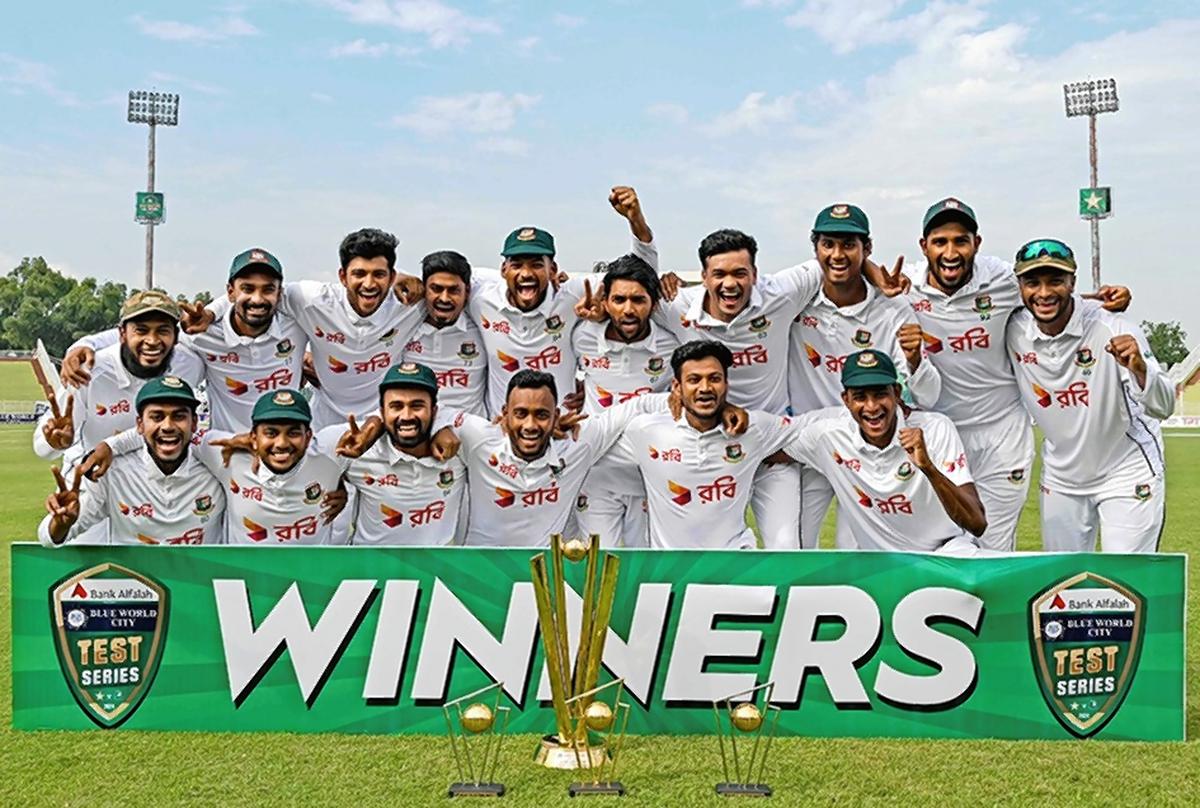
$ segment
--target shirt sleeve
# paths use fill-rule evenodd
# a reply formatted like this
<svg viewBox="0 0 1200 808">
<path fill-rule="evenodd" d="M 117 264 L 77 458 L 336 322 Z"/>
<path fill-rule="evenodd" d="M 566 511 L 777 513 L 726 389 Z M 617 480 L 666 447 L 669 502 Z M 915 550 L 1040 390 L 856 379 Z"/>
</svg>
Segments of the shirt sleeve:
<svg viewBox="0 0 1200 808">
<path fill-rule="evenodd" d="M 1175 405 L 1174 385 L 1163 370 L 1151 351 L 1142 329 L 1135 324 L 1123 320 L 1125 331 L 1137 340 L 1146 364 L 1146 379 L 1144 388 L 1139 386 L 1131 371 L 1121 366 L 1121 373 L 1128 382 L 1127 386 L 1133 399 L 1141 404 L 1147 415 L 1158 420 L 1166 419 L 1173 413 Z"/>
<path fill-rule="evenodd" d="M 630 434 L 622 433 L 614 444 L 600 458 L 598 462 L 606 467 L 606 479 L 614 485 L 611 493 L 621 496 L 645 496 L 645 485 L 636 458 L 636 448 Z"/>
<path fill-rule="evenodd" d="M 659 272 L 659 256 L 656 244 L 653 239 L 649 242 L 642 242 L 635 236 L 631 234 L 631 253 L 649 264 L 655 272 Z"/>
<path fill-rule="evenodd" d="M 108 445 L 113 455 L 117 456 L 134 452 L 141 448 L 144 442 L 142 435 L 137 431 L 136 427 L 131 427 L 101 441 Z"/>
<path fill-rule="evenodd" d="M 336 453 L 337 444 L 348 429 L 348 424 L 334 424 L 315 433 L 309 447 L 309 452 L 320 456 L 331 462 L 342 472 L 348 469 L 353 459 Z M 378 440 L 387 440 L 386 435 L 381 435 Z"/>
<path fill-rule="evenodd" d="M 821 287 L 823 279 L 819 263 L 814 259 L 763 277 L 770 278 L 772 283 L 778 286 L 779 290 L 789 303 L 788 318 L 794 318 L 812 303 Z"/>
<path fill-rule="evenodd" d="M 825 456 L 820 450 L 820 437 L 827 428 L 821 423 L 846 416 L 846 410 L 842 407 L 835 406 L 810 411 L 791 417 L 790 431 L 782 433 L 785 443 L 780 448 L 793 459 L 821 470 Z"/>
<path fill-rule="evenodd" d="M 470 292 L 472 296 L 481 292 L 490 286 L 505 282 L 501 270 L 487 267 L 479 267 L 471 266 L 471 285 Z"/>
<path fill-rule="evenodd" d="M 961 439 L 956 429 L 948 419 L 939 419 L 924 425 L 923 436 L 930 458 L 944 475 L 954 484 L 959 486 L 974 482 Z"/>
<path fill-rule="evenodd" d="M 62 544 L 55 544 L 50 536 L 49 529 L 51 515 L 47 513 L 38 526 L 38 541 L 44 546 L 54 548 L 72 541 L 80 535 L 100 522 L 107 516 L 107 499 L 108 485 L 103 481 L 93 484 L 85 480 L 80 492 L 80 510 L 79 517 L 69 529 Z"/>
<path fill-rule="evenodd" d="M 323 282 L 306 280 L 284 282 L 279 305 L 279 312 L 293 318 L 303 325 L 306 321 L 303 315 L 307 308 L 319 304 L 327 285 Z"/>
<path fill-rule="evenodd" d="M 119 334 L 119 329 L 114 327 L 94 334 L 83 336 L 70 345 L 67 351 L 69 353 L 79 347 L 86 347 L 97 351 L 118 343 L 120 339 Z"/>
<path fill-rule="evenodd" d="M 916 371 L 909 373 L 908 361 L 897 336 L 900 327 L 907 322 L 915 323 L 915 319 L 910 319 L 903 316 L 897 316 L 892 320 L 891 351 L 892 359 L 902 378 L 913 402 L 918 407 L 926 410 L 935 408 L 940 396 L 942 384 L 940 373 L 930 360 L 923 344 L 921 348 L 921 361 Z"/>
<path fill-rule="evenodd" d="M 582 422 L 579 440 L 587 443 L 593 460 L 609 450 L 632 420 L 639 415 L 667 410 L 667 393 L 657 393 L 638 396 L 616 405 L 599 414 L 593 415 Z"/>
<path fill-rule="evenodd" d="M 189 450 L 193 453 L 195 458 L 216 477 L 223 482 L 230 472 L 224 464 L 221 447 L 212 445 L 212 441 L 232 437 L 232 433 L 215 430 L 211 430 L 206 433 L 198 445 L 191 445 Z"/>
</svg>

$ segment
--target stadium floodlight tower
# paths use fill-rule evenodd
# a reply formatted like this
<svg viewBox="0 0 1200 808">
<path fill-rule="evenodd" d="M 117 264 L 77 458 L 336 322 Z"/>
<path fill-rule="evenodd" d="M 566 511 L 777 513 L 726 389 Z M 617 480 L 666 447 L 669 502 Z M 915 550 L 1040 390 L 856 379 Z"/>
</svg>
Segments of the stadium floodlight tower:
<svg viewBox="0 0 1200 808">
<path fill-rule="evenodd" d="M 1111 188 L 1098 186 L 1098 156 L 1096 126 L 1096 116 L 1101 113 L 1118 111 L 1119 105 L 1115 78 L 1109 78 L 1064 84 L 1065 107 L 1067 118 L 1087 115 L 1089 123 L 1090 188 L 1080 190 L 1080 216 L 1090 222 L 1091 236 L 1091 256 L 1093 288 L 1099 289 L 1100 284 L 1100 260 L 1099 221 L 1112 215 Z"/>
<path fill-rule="evenodd" d="M 157 126 L 176 126 L 178 122 L 179 95 L 154 91 L 130 90 L 128 101 L 128 123 L 147 124 L 149 128 L 147 165 L 148 171 L 146 192 L 138 194 L 136 221 L 146 226 L 145 271 L 145 289 L 154 288 L 153 272 L 154 227 L 163 222 L 163 207 L 161 194 L 155 194 L 155 148 Z"/>
</svg>

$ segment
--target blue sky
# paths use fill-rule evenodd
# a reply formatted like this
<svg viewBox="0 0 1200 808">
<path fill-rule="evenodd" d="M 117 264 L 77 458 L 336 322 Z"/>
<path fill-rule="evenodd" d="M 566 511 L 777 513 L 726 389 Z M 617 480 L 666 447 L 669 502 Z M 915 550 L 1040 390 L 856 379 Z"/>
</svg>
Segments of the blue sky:
<svg viewBox="0 0 1200 808">
<path fill-rule="evenodd" d="M 288 2 L 19 4 L 6 9 L 0 73 L 0 268 L 37 253 L 68 273 L 140 283 L 144 232 L 132 222 L 133 195 L 145 181 L 145 129 L 124 122 L 127 90 L 153 87 L 182 94 L 179 128 L 160 130 L 158 189 L 166 193 L 168 222 L 156 233 L 158 282 L 182 293 L 222 286 L 231 256 L 252 244 L 274 250 L 291 277 L 330 278 L 340 237 L 357 226 L 381 226 L 401 238 L 401 266 L 413 268 L 427 251 L 454 247 L 480 265 L 494 265 L 504 235 L 515 226 L 538 223 L 556 234 L 563 268 L 578 270 L 625 250 L 625 230 L 604 201 L 612 184 L 636 185 L 669 268 L 694 268 L 696 243 L 715 227 L 739 226 L 760 238 L 760 268 L 770 271 L 809 258 L 808 232 L 817 209 L 837 201 L 860 203 L 872 218 L 877 258 L 916 257 L 923 208 L 946 194 L 966 199 L 980 214 L 985 250 L 1008 257 L 1027 238 L 1056 234 L 1088 254 L 1088 227 L 1075 216 L 1076 189 L 1087 184 L 1086 123 L 1063 117 L 1061 83 L 1093 76 L 1116 76 L 1123 109 L 1100 118 L 1101 184 L 1112 185 L 1116 217 L 1102 225 L 1104 279 L 1133 287 L 1135 318 L 1180 319 L 1200 344 L 1196 270 L 1183 235 L 1192 230 L 1192 195 L 1200 180 L 1194 132 L 1200 123 L 1200 14 L 1192 3 L 1006 3 L 963 0 L 722 0 L 718 2 L 461 2 L 457 0 L 292 0 Z"/>
</svg>

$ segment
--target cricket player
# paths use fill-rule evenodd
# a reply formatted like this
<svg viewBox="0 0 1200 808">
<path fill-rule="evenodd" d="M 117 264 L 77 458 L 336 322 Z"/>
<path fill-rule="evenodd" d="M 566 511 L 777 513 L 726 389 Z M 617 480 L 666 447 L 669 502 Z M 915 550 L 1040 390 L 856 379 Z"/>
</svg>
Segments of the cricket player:
<svg viewBox="0 0 1200 808">
<path fill-rule="evenodd" d="M 48 514 L 38 527 L 38 539 L 44 546 L 56 546 L 80 539 L 90 529 L 107 523 L 106 544 L 211 544 L 223 541 L 223 514 L 227 505 L 222 484 L 188 451 L 197 425 L 196 411 L 199 401 L 186 381 L 172 375 L 161 375 L 147 381 L 135 394 L 136 450 L 114 459 L 107 474 L 81 491 L 82 469 L 76 466 L 72 486 L 68 488 L 59 469 L 53 470 L 59 489 L 46 500 Z"/>
<path fill-rule="evenodd" d="M 670 385 L 669 361 L 678 341 L 672 333 L 651 319 L 662 296 L 658 277 L 653 268 L 637 255 L 627 254 L 608 264 L 599 291 L 606 318 L 602 321 L 579 320 L 570 337 L 584 387 L 584 413 L 596 416 L 614 405 L 644 394 L 666 392 Z M 602 457 L 587 477 L 576 504 L 576 519 L 582 535 L 598 534 L 606 545 L 637 547 L 648 545 L 645 496 L 618 494 L 625 486 L 611 479 L 615 469 Z"/>
<path fill-rule="evenodd" d="M 788 351 L 792 321 L 813 301 L 822 284 L 821 270 L 814 263 L 802 264 L 771 275 L 759 275 L 756 266 L 757 243 L 751 236 L 739 231 L 726 229 L 710 233 L 699 246 L 703 285 L 681 290 L 675 298 L 661 306 L 657 317 L 682 342 L 698 339 L 717 340 L 731 349 L 733 359 L 728 386 L 731 403 L 780 415 L 787 412 L 789 404 Z M 791 464 L 760 466 L 750 500 L 764 545 L 769 549 L 787 549 L 799 546 L 799 469 Z M 871 281 L 886 295 L 900 294 L 899 268 L 892 274 L 868 262 L 864 268 Z"/>
<path fill-rule="evenodd" d="M 823 209 L 816 217 L 811 237 L 823 284 L 814 299 L 794 320 L 790 329 L 788 385 L 791 411 L 796 414 L 826 407 L 842 407 L 841 371 L 849 354 L 877 346 L 891 357 L 915 405 L 931 410 L 937 403 L 941 388 L 941 377 L 931 362 L 924 361 L 920 326 L 905 299 L 885 297 L 863 277 L 863 268 L 872 248 L 868 216 L 857 206 L 837 203 Z M 834 493 L 832 486 L 815 468 L 801 467 L 801 547 L 816 548 L 821 525 Z M 848 526 L 838 519 L 837 548 L 853 549 L 853 538 Z"/>
<path fill-rule="evenodd" d="M 1009 355 L 1004 346 L 1004 329 L 1010 315 L 1023 306 L 1011 263 L 995 257 L 978 255 L 982 242 L 974 210 L 964 202 L 952 197 L 935 202 L 925 213 L 920 245 L 927 262 L 921 271 L 912 273 L 908 300 L 921 327 L 928 361 L 940 371 L 942 386 L 936 409 L 949 416 L 959 430 L 980 497 L 988 516 L 988 529 L 978 542 L 983 547 L 1006 552 L 1015 549 L 1017 523 L 1027 497 L 1034 449 L 1033 434 L 1028 414 L 1019 406 L 1020 396 Z M 1102 286 L 1094 295 L 1107 310 L 1122 311 L 1129 305 L 1129 291 L 1123 287 Z M 1097 303 L 1085 301 L 1083 306 L 1094 309 Z"/>
<path fill-rule="evenodd" d="M 370 417 L 361 429 L 351 417 L 349 430 L 331 425 L 317 435 L 317 450 L 346 463 L 346 480 L 357 492 L 352 545 L 384 546 L 415 545 L 431 546 L 448 545 L 463 535 L 466 514 L 462 507 L 467 480 L 465 463 L 457 455 L 441 462 L 434 457 L 431 432 L 440 397 L 446 390 L 431 367 L 407 362 L 390 367 L 379 387 L 380 415 Z"/>
<path fill-rule="evenodd" d="M 441 405 L 452 412 L 460 410 L 486 417 L 486 398 L 488 379 L 488 359 L 478 327 L 468 316 L 463 316 L 472 284 L 472 267 L 465 257 L 455 251 L 438 251 L 422 258 L 422 275 L 425 317 L 405 346 L 402 361 L 422 365 L 432 369 L 439 384 Z"/>
<path fill-rule="evenodd" d="M 1024 306 L 1008 322 L 1005 345 L 1012 359 L 1023 404 L 1044 434 L 1040 508 L 1044 549 L 1051 551 L 1089 551 L 1095 548 L 1097 528 L 1103 552 L 1156 552 L 1164 518 L 1164 455 L 1159 421 L 1172 414 L 1175 389 L 1150 352 L 1141 329 L 1121 316 L 1084 304 L 1075 293 L 1076 260 L 1069 246 L 1055 239 L 1039 239 L 1025 244 L 1017 253 L 1014 269 Z"/>
<path fill-rule="evenodd" d="M 939 413 L 906 409 L 901 399 L 900 377 L 888 352 L 870 349 L 849 355 L 841 370 L 843 408 L 813 412 L 831 417 L 820 417 L 801 427 L 797 436 L 782 449 L 788 456 L 821 472 L 832 485 L 839 501 L 839 520 L 845 520 L 859 549 L 940 552 L 975 555 L 979 552 L 974 539 L 986 530 L 986 514 L 972 480 L 964 448 L 950 419 Z"/>
<path fill-rule="evenodd" d="M 241 432 L 250 430 L 252 408 L 258 397 L 271 390 L 299 386 L 302 361 L 309 339 L 294 319 L 278 312 L 283 285 L 283 266 L 273 254 L 260 248 L 253 248 L 236 255 L 231 262 L 226 289 L 227 313 L 214 321 L 201 333 L 180 335 L 181 344 L 193 350 L 203 363 L 211 427 L 219 431 Z M 66 382 L 79 385 L 87 383 L 96 351 L 116 341 L 116 330 L 83 338 L 75 344 L 64 359 L 62 376 Z M 181 315 L 185 325 L 203 318 L 203 304 L 180 304 Z"/>
</svg>

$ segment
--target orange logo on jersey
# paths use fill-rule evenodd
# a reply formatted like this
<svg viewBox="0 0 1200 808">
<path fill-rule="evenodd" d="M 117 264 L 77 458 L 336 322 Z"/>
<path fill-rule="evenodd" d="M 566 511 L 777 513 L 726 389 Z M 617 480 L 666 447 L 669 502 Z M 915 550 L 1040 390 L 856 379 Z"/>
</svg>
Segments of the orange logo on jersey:
<svg viewBox="0 0 1200 808">
<path fill-rule="evenodd" d="M 118 502 L 118 506 L 120 511 L 122 515 L 127 516 L 130 514 L 130 509 L 128 505 L 122 502 Z"/>
<path fill-rule="evenodd" d="M 867 493 L 857 486 L 853 486 L 854 490 L 858 497 L 859 504 L 864 507 L 871 508 L 873 504 L 871 497 Z"/>
<path fill-rule="evenodd" d="M 668 489 L 672 495 L 672 500 L 679 505 L 686 505 L 690 503 L 691 499 L 691 490 L 671 480 L 668 480 Z"/>
<path fill-rule="evenodd" d="M 227 376 L 225 378 L 225 383 L 230 393 L 236 396 L 240 396 L 248 392 L 248 385 L 242 382 L 236 380 Z"/>
<path fill-rule="evenodd" d="M 804 342 L 804 347 L 808 360 L 813 367 L 819 367 L 822 358 L 820 352 L 808 343 Z"/>
<path fill-rule="evenodd" d="M 348 365 L 332 356 L 329 356 L 327 361 L 330 368 L 334 373 L 345 373 L 348 369 Z"/>
<path fill-rule="evenodd" d="M 383 516 L 384 524 L 390 528 L 394 528 L 403 523 L 403 512 L 396 510 L 382 503 L 380 505 L 380 511 Z"/>
<path fill-rule="evenodd" d="M 231 478 L 230 483 L 230 491 L 235 494 L 239 492 L 240 488 L 238 484 L 235 480 Z"/>
<path fill-rule="evenodd" d="M 102 416 L 106 414 L 107 410 L 103 405 L 97 404 L 95 407 L 96 414 L 99 416 Z"/>
<path fill-rule="evenodd" d="M 244 526 L 248 531 L 248 538 L 252 541 L 259 542 L 265 540 L 268 535 L 266 528 L 254 522 L 248 518 L 243 519 Z"/>
<path fill-rule="evenodd" d="M 514 504 L 515 496 L 512 491 L 499 487 L 495 487 L 494 489 L 498 496 L 495 502 L 500 508 L 507 508 Z"/>
<path fill-rule="evenodd" d="M 833 458 L 837 465 L 844 465 L 848 468 L 859 473 L 861 470 L 861 461 L 853 458 L 844 458 L 835 450 L 833 453 Z"/>
<path fill-rule="evenodd" d="M 501 363 L 502 368 L 507 372 L 516 372 L 519 368 L 520 364 L 517 359 L 501 351 L 497 350 L 497 356 Z"/>
<path fill-rule="evenodd" d="M 1037 402 L 1039 406 L 1045 408 L 1050 406 L 1051 402 L 1051 395 L 1047 390 L 1035 383 L 1032 383 L 1032 388 L 1036 397 Z"/>
<path fill-rule="evenodd" d="M 943 349 L 943 343 L 933 335 L 926 332 L 922 332 L 922 339 L 925 344 L 926 351 L 929 353 L 940 353 Z"/>
<path fill-rule="evenodd" d="M 597 396 L 598 402 L 601 406 L 606 408 L 611 406 L 613 403 L 613 393 L 601 387 L 597 386 Z"/>
</svg>

